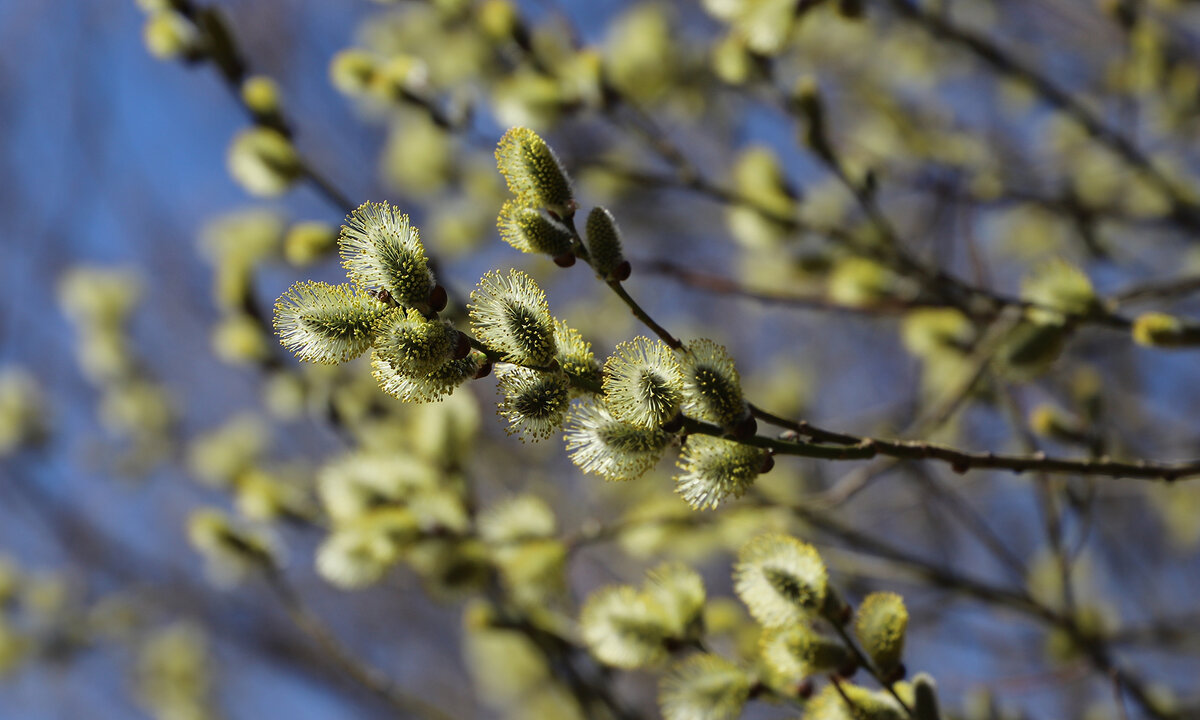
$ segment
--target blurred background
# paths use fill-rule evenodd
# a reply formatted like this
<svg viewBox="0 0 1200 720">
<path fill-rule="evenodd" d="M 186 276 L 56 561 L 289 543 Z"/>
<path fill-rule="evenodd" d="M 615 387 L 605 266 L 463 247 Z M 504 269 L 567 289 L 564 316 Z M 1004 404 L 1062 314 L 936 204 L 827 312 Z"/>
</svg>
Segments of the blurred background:
<svg viewBox="0 0 1200 720">
<path fill-rule="evenodd" d="M 614 523 L 633 512 L 672 518 L 692 512 L 673 493 L 671 460 L 634 483 L 609 484 L 574 467 L 557 439 L 530 445 L 504 435 L 491 378 L 473 383 L 442 405 L 406 406 L 378 391 L 363 360 L 333 369 L 301 366 L 268 337 L 272 301 L 296 280 L 344 278 L 329 239 L 350 206 L 386 199 L 413 216 L 457 311 L 483 271 L 520 266 L 542 283 L 554 312 L 585 334 L 601 362 L 616 343 L 647 332 L 584 266 L 564 269 L 501 243 L 494 222 L 505 192 L 491 152 L 506 127 L 525 124 L 545 133 L 575 179 L 581 204 L 609 206 L 624 228 L 632 294 L 679 337 L 711 337 L 729 346 L 751 400 L 780 415 L 862 435 L 921 437 L 981 451 L 1176 459 L 1198 456 L 1195 350 L 1134 342 L 1129 322 L 1148 309 L 1186 318 L 1196 312 L 1196 134 L 1200 95 L 1200 15 L 1184 0 L 971 0 L 904 4 L 788 3 L 740 17 L 725 2 L 515 2 L 527 38 L 517 40 L 498 2 L 217 1 L 249 73 L 274 79 L 282 111 L 256 115 L 260 126 L 286 126 L 305 167 L 273 198 L 230 176 L 232 140 L 254 123 L 254 102 L 205 58 L 181 59 L 186 39 L 131 0 L 0 3 L 0 411 L 0 718 L 389 717 L 395 710 L 346 677 L 325 647 L 296 628 L 279 594 L 188 547 L 189 518 L 201 507 L 219 507 L 268 532 L 293 588 L 349 649 L 453 717 L 572 717 L 497 701 L 487 690 L 503 673 L 462 627 L 474 596 L 415 560 L 359 593 L 336 589 L 313 569 L 324 528 L 292 516 L 323 517 L 319 474 L 352 451 L 394 452 L 458 477 L 478 504 L 529 492 L 554 507 L 561 535 Z M 835 463 L 782 459 L 745 502 L 732 500 L 687 528 L 590 545 L 571 557 L 561 604 L 568 616 L 595 586 L 637 579 L 662 558 L 681 558 L 704 573 L 711 597 L 731 598 L 729 568 L 738 545 L 762 529 L 783 528 L 817 544 L 851 597 L 881 586 L 904 594 L 913 618 L 906 666 L 931 673 L 954 717 L 1196 717 L 1200 671 L 1200 485 L 974 471 L 961 476 L 936 463 Z M 988 305 L 973 315 L 951 308 L 868 252 L 881 231 L 853 190 L 865 188 L 911 254 L 1000 296 L 1054 306 L 1081 286 L 1104 302 L 1103 320 L 1073 321 L 1035 342 L 1013 334 L 1029 324 Z M 1101 639 L 1109 669 L 1036 616 L 961 588 L 966 576 L 1068 613 Z M 815 82 L 846 180 L 815 153 L 803 104 Z M 389 98 L 355 86 L 349 47 L 389 62 Z M 652 718 L 655 674 L 633 672 L 611 682 Z M 1126 138 L 1180 188 L 1175 198 L 1115 149 Z M 970 33 L 992 39 L 1035 78 L 986 57 Z M 1112 679 L 1114 666 L 1130 670 L 1158 715 Z M 788 709 L 759 705 L 747 717 L 788 717 Z M 1120 142 L 1079 121 L 1096 116 Z"/>
</svg>

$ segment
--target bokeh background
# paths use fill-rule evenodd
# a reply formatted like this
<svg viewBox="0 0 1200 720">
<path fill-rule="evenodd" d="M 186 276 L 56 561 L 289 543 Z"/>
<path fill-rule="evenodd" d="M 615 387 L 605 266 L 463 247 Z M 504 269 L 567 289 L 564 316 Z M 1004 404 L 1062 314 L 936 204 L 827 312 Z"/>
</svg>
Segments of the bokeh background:
<svg viewBox="0 0 1200 720">
<path fill-rule="evenodd" d="M 327 415 L 310 409 L 280 418 L 281 389 L 253 365 L 226 362 L 214 350 L 214 266 L 205 243 L 233 213 L 268 210 L 284 224 L 312 220 L 338 225 L 344 213 L 308 182 L 267 201 L 251 199 L 225 170 L 230 139 L 248 124 L 246 114 L 212 67 L 155 60 L 142 42 L 145 14 L 130 0 L 10 0 L 0 5 L 0 368 L 22 368 L 39 389 L 48 434 L 41 447 L 0 458 L 0 551 L 20 567 L 28 593 L 50 618 L 91 618 L 54 627 L 54 640 L 0 679 L 0 718 L 138 718 L 151 712 L 138 687 L 138 643 L 87 628 L 129 611 L 120 597 L 156 626 L 184 620 L 207 636 L 220 717 L 334 718 L 388 716 L 291 625 L 277 600 L 254 583 L 222 589 L 186 542 L 187 516 L 201 505 L 229 506 L 228 493 L 196 481 L 195 440 L 239 417 L 245 435 L 263 434 L 264 455 L 303 483 L 347 441 Z M 1047 198 L 1075 186 L 1117 209 L 1130 181 L 1107 159 L 1075 159 L 1051 109 L 956 53 L 938 51 L 925 35 L 896 31 L 874 45 L 858 40 L 826 75 L 820 49 L 800 65 L 817 67 L 835 106 L 865 110 L 837 123 L 864 162 L 879 160 L 884 202 L 922 254 L 1015 296 L 1028 269 L 1062 256 L 1084 268 L 1101 294 L 1200 269 L 1188 232 L 1159 217 L 1062 217 L 1019 193 L 977 194 L 984 165 L 1013 190 Z M 463 166 L 488 168 L 490 149 L 514 116 L 542 124 L 579 182 L 584 203 L 609 202 L 626 228 L 635 294 L 681 337 L 712 336 L 729 344 L 753 396 L 778 413 L 804 413 L 826 426 L 882 435 L 899 433 L 924 413 L 929 368 L 903 345 L 898 315 L 763 302 L 707 292 L 642 269 L 660 260 L 780 293 L 807 294 L 807 264 L 824 246 L 760 246 L 725 204 L 679 189 L 617 180 L 602 169 L 613 163 L 668 177 L 671 169 L 642 138 L 593 109 L 546 111 L 529 87 L 463 92 L 479 105 L 468 131 L 449 140 Z M 642 331 L 582 266 L 562 271 L 501 244 L 491 219 L 497 209 L 463 191 L 473 176 L 462 169 L 422 188 L 421 112 L 359 104 L 330 86 L 329 61 L 344 47 L 378 41 L 385 18 L 423 3 L 234 0 L 222 2 L 252 70 L 277 80 L 300 152 L 352 202 L 388 199 L 412 214 L 439 263 L 439 276 L 460 299 L 486 269 L 519 265 L 543 282 L 553 309 L 585 331 L 599 354 Z M 1185 485 L 1165 493 L 1131 481 L 1080 482 L 1061 489 L 1080 593 L 1133 638 L 1117 655 L 1165 695 L 1196 699 L 1199 497 Z M 704 70 L 721 26 L 693 2 L 653 5 L 671 23 L 666 37 L 622 0 L 518 3 L 531 22 L 573 28 L 605 57 L 669 67 L 644 100 L 650 113 L 703 171 L 731 186 L 739 154 L 752 145 L 767 146 L 816 212 L 851 218 L 854 206 L 801 144 L 794 120 L 757 97 L 722 88 Z M 933 673 L 949 708 L 981 707 L 988 687 L 998 707 L 1033 717 L 1120 717 L 1110 683 L 1077 658 L 1056 655 L 1044 627 L 901 577 L 831 538 L 822 538 L 850 588 L 885 586 L 903 591 L 914 616 L 909 668 Z M 1045 548 L 1038 498 L 1028 478 L 901 465 L 836 510 L 838 520 L 937 563 L 1020 586 L 1035 575 Z M 1164 125 L 1147 109 L 1159 87 L 1121 93 L 1108 88 L 1115 47 L 1132 59 L 1142 43 L 1161 48 L 1166 65 L 1200 62 L 1200 25 L 1188 3 L 1144 2 L 1160 33 L 1130 38 L 1091 1 L 964 2 L 963 22 L 979 24 L 1067 87 L 1100 98 L 1107 118 L 1185 173 L 1194 170 L 1195 111 Z M 462 688 L 471 683 L 461 647 L 461 601 L 429 598 L 410 573 L 398 572 L 367 593 L 337 592 L 311 570 L 317 531 L 280 529 L 293 582 L 344 641 L 396 680 L 462 718 L 493 712 Z M 1045 401 L 1067 406 L 1090 377 L 1106 409 L 1095 429 L 1120 451 L 1167 460 L 1196 454 L 1196 355 L 1139 348 L 1120 330 L 1084 328 L 1049 373 L 1010 389 L 1023 416 Z M 478 417 L 481 438 L 465 459 L 485 498 L 530 490 L 554 502 L 564 529 L 617 516 L 626 504 L 670 496 L 670 463 L 632 487 L 606 485 L 568 463 L 558 442 L 524 446 L 492 420 L 493 382 L 472 385 L 464 412 Z M 63 311 L 64 279 L 78 266 L 115 269 L 138 296 L 127 326 L 139 376 L 163 391 L 170 427 L 145 439 L 135 429 L 156 408 L 107 394 L 81 367 L 80 332 Z M 1001 403 L 973 397 L 936 436 L 978 449 L 1020 449 Z M 825 499 L 868 467 L 785 461 L 765 482 L 787 496 Z M 634 578 L 654 558 L 597 550 L 584 553 L 570 576 L 578 596 L 602 582 Z M 261 311 L 296 279 L 339 279 L 336 259 L 301 268 L 276 259 L 256 266 L 253 282 Z M 728 594 L 730 547 L 765 521 L 747 516 L 695 554 L 714 595 Z M 1016 577 L 978 541 L 982 522 L 1029 573 Z M 911 110 L 929 134 L 914 140 L 879 119 Z M 652 697 L 653 679 L 638 676 L 621 686 L 643 703 Z M 1165 309 L 1185 315 L 1197 305 L 1171 298 Z"/>
</svg>

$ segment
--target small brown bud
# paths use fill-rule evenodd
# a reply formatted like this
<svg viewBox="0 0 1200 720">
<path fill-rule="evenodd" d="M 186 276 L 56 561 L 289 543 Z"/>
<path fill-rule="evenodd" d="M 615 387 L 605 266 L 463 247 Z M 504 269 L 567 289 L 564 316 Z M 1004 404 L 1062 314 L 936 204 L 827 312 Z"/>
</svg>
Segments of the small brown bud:
<svg viewBox="0 0 1200 720">
<path fill-rule="evenodd" d="M 757 422 L 753 415 L 747 413 L 744 417 L 737 421 L 731 429 L 730 427 L 732 437 L 738 440 L 744 440 L 754 436 L 757 431 Z"/>
<path fill-rule="evenodd" d="M 849 680 L 857 673 L 859 666 L 856 659 L 849 659 L 847 663 L 836 671 L 837 676 L 843 679 Z"/>
<path fill-rule="evenodd" d="M 576 262 L 576 256 L 572 253 L 564 253 L 553 258 L 554 263 L 559 267 L 566 268 L 573 266 Z"/>
<path fill-rule="evenodd" d="M 467 335 L 461 332 L 458 332 L 458 340 L 452 355 L 452 359 L 461 359 L 466 357 L 469 353 L 471 349 L 470 340 Z"/>
<path fill-rule="evenodd" d="M 627 260 L 623 260 L 611 271 L 611 278 L 616 281 L 622 282 L 628 279 L 631 274 L 631 263 Z"/>
<path fill-rule="evenodd" d="M 446 289 L 439 284 L 435 286 L 430 295 L 429 302 L 431 309 L 435 312 L 441 312 L 447 306 L 448 300 L 448 295 Z"/>
<path fill-rule="evenodd" d="M 484 362 L 477 371 L 474 377 L 476 379 L 480 379 L 488 376 L 492 370 L 492 363 L 490 360 Z"/>
</svg>

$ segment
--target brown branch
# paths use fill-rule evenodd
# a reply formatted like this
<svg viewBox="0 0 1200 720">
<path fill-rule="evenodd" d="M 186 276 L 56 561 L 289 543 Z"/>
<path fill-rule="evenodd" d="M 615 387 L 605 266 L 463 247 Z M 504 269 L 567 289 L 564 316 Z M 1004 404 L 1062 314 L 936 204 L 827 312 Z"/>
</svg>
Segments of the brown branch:
<svg viewBox="0 0 1200 720">
<path fill-rule="evenodd" d="M 1143 460 L 1119 461 L 1104 457 L 1096 459 L 1067 459 L 1047 456 L 1043 453 L 1028 455 L 1006 455 L 989 452 L 972 452 L 921 441 L 893 440 L 855 435 L 823 429 L 804 421 L 792 421 L 751 405 L 751 410 L 755 417 L 816 442 L 845 445 L 870 454 L 856 455 L 856 459 L 881 455 L 902 459 L 933 460 L 945 463 L 958 473 L 981 469 L 1000 469 L 1016 473 L 1039 472 L 1170 481 L 1200 476 L 1200 460 L 1172 463 L 1160 463 Z M 782 454 L 806 455 L 803 450 L 791 451 L 786 450 L 789 441 L 801 448 L 813 446 L 794 440 L 781 439 L 760 444 Z"/>
</svg>

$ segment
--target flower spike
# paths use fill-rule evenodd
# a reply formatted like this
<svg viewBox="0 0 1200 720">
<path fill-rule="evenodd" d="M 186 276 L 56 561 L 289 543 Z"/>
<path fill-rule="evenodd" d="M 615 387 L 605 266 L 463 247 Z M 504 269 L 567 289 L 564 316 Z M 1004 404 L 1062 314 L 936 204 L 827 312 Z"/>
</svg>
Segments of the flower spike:
<svg viewBox="0 0 1200 720">
<path fill-rule="evenodd" d="M 578 331 L 570 327 L 565 321 L 555 320 L 554 325 L 558 364 L 572 381 L 576 393 L 581 395 L 584 391 L 576 389 L 580 386 L 600 387 L 602 379 L 600 368 L 591 350 L 591 346 Z"/>
<path fill-rule="evenodd" d="M 596 402 L 584 402 L 571 415 L 567 424 L 566 447 L 572 461 L 585 472 L 597 474 L 608 480 L 619 481 L 636 479 L 656 464 L 670 439 L 668 434 L 658 429 L 646 429 L 622 422 L 613 417 L 603 404 Z"/>
<path fill-rule="evenodd" d="M 497 412 L 510 422 L 509 433 L 519 433 L 523 439 L 535 441 L 547 438 L 562 428 L 570 398 L 570 390 L 566 377 L 559 373 L 547 373 L 515 365 L 506 365 L 497 371 L 498 386 L 504 397 Z"/>
<path fill-rule="evenodd" d="M 460 334 L 447 323 L 435 320 L 428 320 L 416 308 L 398 310 L 391 321 L 381 331 L 375 346 L 392 364 L 398 371 L 415 376 L 424 376 L 435 371 L 448 360 L 458 344 Z"/>
<path fill-rule="evenodd" d="M 343 265 L 352 279 L 365 288 L 385 290 L 397 304 L 426 311 L 430 309 L 430 296 L 436 285 L 416 228 L 409 222 L 409 217 L 386 203 L 367 203 L 360 206 L 349 215 L 339 237 L 339 244 Z"/>
<path fill-rule="evenodd" d="M 690 657 L 676 664 L 660 684 L 659 701 L 664 720 L 733 720 L 741 715 L 753 683 L 752 676 L 732 662 L 715 654 L 701 653 Z"/>
<path fill-rule="evenodd" d="M 302 361 L 329 364 L 344 362 L 357 356 L 370 347 L 384 318 L 395 311 L 360 289 L 349 285 L 332 286 L 321 282 L 303 281 L 291 286 L 276 302 L 274 325 L 283 346 L 295 354 Z"/>
<path fill-rule="evenodd" d="M 522 127 L 515 127 L 507 131 L 498 145 L 496 152 L 498 168 L 505 178 L 509 188 L 521 205 L 534 208 L 545 208 L 562 217 L 569 215 L 575 207 L 570 181 L 558 157 L 545 141 L 533 131 Z"/>
<path fill-rule="evenodd" d="M 475 377 L 486 362 L 486 357 L 482 352 L 472 351 L 466 358 L 449 360 L 432 372 L 423 376 L 406 375 L 395 367 L 392 361 L 378 351 L 372 353 L 372 373 L 383 391 L 405 402 L 424 403 L 439 402 L 452 393 L 458 386 Z"/>
<path fill-rule="evenodd" d="M 513 269 L 507 276 L 492 271 L 485 275 L 471 294 L 471 302 L 468 308 L 474 332 L 487 347 L 502 354 L 505 360 L 519 365 L 547 366 L 556 355 L 555 328 L 544 293 L 530 277 L 522 272 Z"/>
<path fill-rule="evenodd" d="M 733 427 L 750 413 L 742 394 L 739 375 L 726 349 L 719 344 L 707 339 L 701 339 L 690 342 L 680 354 L 680 362 L 684 380 L 683 386 L 684 408 L 686 413 L 699 419 L 715 423 L 725 428 Z"/>
<path fill-rule="evenodd" d="M 518 201 L 510 199 L 503 204 L 499 217 L 498 225 L 502 239 L 516 249 L 524 253 L 541 253 L 556 257 L 567 255 L 572 249 L 572 236 L 569 230 L 560 223 L 548 217 L 537 209 L 521 205 Z"/>
<path fill-rule="evenodd" d="M 659 662 L 666 657 L 666 650 L 663 644 L 669 633 L 665 619 L 656 603 L 633 587 L 621 585 L 605 587 L 592 594 L 582 608 L 580 622 L 583 639 L 594 656 L 605 664 L 626 669 L 634 669 Z"/>
<path fill-rule="evenodd" d="M 625 260 L 622 249 L 621 233 L 611 212 L 603 207 L 596 207 L 589 213 L 586 224 L 587 243 L 591 264 L 597 275 L 606 280 L 626 280 L 629 274 L 629 263 Z"/>
<path fill-rule="evenodd" d="M 670 349 L 661 341 L 638 337 L 632 341 L 619 344 L 614 355 L 605 362 L 603 385 L 607 407 L 616 419 L 643 428 L 658 428 L 677 413 L 681 400 L 682 378 L 678 363 Z"/>
<path fill-rule="evenodd" d="M 676 491 L 695 509 L 714 509 L 727 497 L 741 497 L 755 481 L 766 458 L 766 450 L 707 435 L 691 435 L 687 439 L 677 464 L 684 472 L 676 477 Z"/>
</svg>

